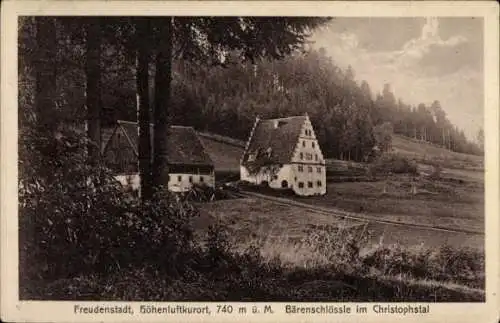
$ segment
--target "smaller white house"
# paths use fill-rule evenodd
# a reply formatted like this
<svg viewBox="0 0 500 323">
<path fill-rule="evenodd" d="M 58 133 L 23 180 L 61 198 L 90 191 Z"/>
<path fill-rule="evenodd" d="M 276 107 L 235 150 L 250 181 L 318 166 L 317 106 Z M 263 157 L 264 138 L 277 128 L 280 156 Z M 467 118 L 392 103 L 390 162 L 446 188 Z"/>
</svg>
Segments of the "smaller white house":
<svg viewBox="0 0 500 323">
<path fill-rule="evenodd" d="M 215 185 L 214 163 L 206 151 L 196 132 L 192 127 L 180 126 L 170 126 L 167 145 L 167 158 L 169 173 L 168 190 L 175 192 L 183 192 L 188 190 L 195 184 L 201 184 L 214 187 Z M 103 145 L 102 154 L 107 165 L 111 168 L 116 171 L 116 177 L 124 186 L 129 187 L 135 190 L 140 187 L 140 181 L 138 173 L 138 146 L 139 140 L 137 123 L 133 122 L 118 120 L 115 128 L 104 129 L 103 134 Z M 151 124 L 151 135 L 153 131 Z"/>
<path fill-rule="evenodd" d="M 240 164 L 240 179 L 256 184 L 266 183 L 269 187 L 277 189 L 291 189 L 298 195 L 306 196 L 326 194 L 326 170 L 325 161 L 310 120 L 307 115 L 265 120 L 257 118 L 249 137 Z"/>
</svg>

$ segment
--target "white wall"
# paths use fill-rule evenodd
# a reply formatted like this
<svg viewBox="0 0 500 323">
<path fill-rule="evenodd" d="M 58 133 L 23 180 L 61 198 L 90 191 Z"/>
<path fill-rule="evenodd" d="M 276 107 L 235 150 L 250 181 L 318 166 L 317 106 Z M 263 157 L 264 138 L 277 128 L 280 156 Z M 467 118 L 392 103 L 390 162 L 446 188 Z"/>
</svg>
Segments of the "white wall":
<svg viewBox="0 0 500 323">
<path fill-rule="evenodd" d="M 292 180 L 291 173 L 291 169 L 290 165 L 283 165 L 283 167 L 281 167 L 279 171 L 276 175 L 277 176 L 273 178 L 270 183 L 270 187 L 277 188 L 283 188 L 282 186 L 282 182 L 285 181 L 287 182 L 287 187 L 290 188 L 292 187 L 291 178 Z"/>
<path fill-rule="evenodd" d="M 170 179 L 168 183 L 168 190 L 175 192 L 180 192 L 189 190 L 193 184 L 201 184 L 203 183 L 210 187 L 214 187 L 215 183 L 215 179 L 214 175 L 203 175 L 183 173 L 169 173 Z M 188 181 L 191 176 L 192 182 Z M 203 182 L 201 181 L 201 177 L 203 177 Z M 178 180 L 180 176 L 180 181 Z"/>
<path fill-rule="evenodd" d="M 215 179 L 214 175 L 206 175 L 190 174 L 173 173 L 169 174 L 170 178 L 168 185 L 168 191 L 178 192 L 185 191 L 189 190 L 192 184 L 198 183 L 202 183 L 200 179 L 203 176 L 204 182 L 207 186 L 214 187 L 215 183 Z M 126 186 L 131 186 L 135 190 L 140 189 L 140 178 L 138 174 L 132 174 L 128 175 L 118 175 L 114 177 L 123 185 Z M 189 177 L 192 176 L 192 183 L 189 182 Z M 179 176 L 181 177 L 181 181 L 177 181 Z"/>
<path fill-rule="evenodd" d="M 282 188 L 282 181 L 287 181 L 289 187 L 291 187 L 290 183 L 291 176 L 291 172 L 290 165 L 285 165 L 280 168 L 278 172 L 274 175 L 265 169 L 260 171 L 257 175 L 250 175 L 246 167 L 240 165 L 240 179 L 255 184 L 260 184 L 264 181 L 268 182 L 270 187 L 275 188 Z"/>
<path fill-rule="evenodd" d="M 293 189 L 296 194 L 304 196 L 318 195 L 322 195 L 326 194 L 326 171 L 325 166 L 321 165 L 291 164 L 290 167 L 292 175 L 291 183 L 293 184 Z M 308 187 L 308 182 L 312 182 L 312 187 Z M 304 187 L 300 188 L 299 185 L 302 181 Z M 302 166 L 303 171 L 299 171 L 299 166 Z M 312 172 L 309 172 L 309 167 L 312 167 Z M 321 182 L 321 186 L 318 186 L 318 181 Z M 318 167 L 321 170 L 318 174 Z"/>
<path fill-rule="evenodd" d="M 126 175 L 118 175 L 114 177 L 124 186 L 130 186 L 133 188 L 132 189 L 136 190 L 140 188 L 140 178 L 138 174 L 130 174 Z"/>
<path fill-rule="evenodd" d="M 270 179 L 271 181 L 270 174 L 261 170 L 260 172 L 254 175 L 251 175 L 246 167 L 240 165 L 240 179 L 243 181 L 247 181 L 254 184 L 260 184 L 264 181 L 268 181 L 269 183 Z"/>
<path fill-rule="evenodd" d="M 255 178 L 250 176 L 248 172 L 247 168 L 241 165 L 240 166 L 240 180 L 243 181 L 247 181 L 256 184 L 256 180 Z"/>
<path fill-rule="evenodd" d="M 321 149 L 317 140 L 315 136 L 314 130 L 308 118 L 302 127 L 302 128 L 291 160 L 293 163 L 296 162 L 308 163 L 323 164 L 325 163 L 323 155 Z M 308 154 L 312 158 L 310 159 L 307 158 Z M 308 130 L 311 132 L 306 133 L 306 130 Z M 302 159 L 301 157 L 302 152 Z"/>
<path fill-rule="evenodd" d="M 240 175 L 241 180 L 244 180 L 258 185 L 264 181 L 268 181 L 271 188 L 275 188 L 277 189 L 282 188 L 282 181 L 287 180 L 288 188 L 292 188 L 296 194 L 304 196 L 318 195 L 322 195 L 326 194 L 326 169 L 324 165 L 311 165 L 301 164 L 303 171 L 299 171 L 299 164 L 285 164 L 279 171 L 276 178 L 270 180 L 270 176 L 262 171 L 258 174 L 254 176 L 249 175 L 246 167 L 241 166 Z M 299 182 L 303 182 L 303 188 L 299 187 Z M 308 187 L 308 182 L 312 182 L 312 188 Z M 312 172 L 310 172 L 308 167 L 312 167 Z M 318 186 L 318 181 L 321 181 L 321 186 Z M 320 172 L 317 171 L 319 167 Z"/>
</svg>

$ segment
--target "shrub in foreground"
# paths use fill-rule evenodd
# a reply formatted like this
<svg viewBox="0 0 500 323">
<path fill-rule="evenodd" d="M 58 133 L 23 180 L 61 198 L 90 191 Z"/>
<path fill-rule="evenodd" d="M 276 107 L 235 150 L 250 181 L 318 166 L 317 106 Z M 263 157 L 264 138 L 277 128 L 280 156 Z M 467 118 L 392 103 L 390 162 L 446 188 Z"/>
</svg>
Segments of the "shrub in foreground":
<svg viewBox="0 0 500 323">
<path fill-rule="evenodd" d="M 233 252 L 227 238 L 227 233 L 222 227 L 212 227 L 205 245 L 193 253 L 193 263 L 184 270 L 181 275 L 174 277 L 164 272 L 158 271 L 155 264 L 121 270 L 111 275 L 86 275 L 51 282 L 33 289 L 33 298 L 50 299 L 99 300 L 158 301 L 330 301 L 419 301 L 425 302 L 448 301 L 475 302 L 484 300 L 484 294 L 481 290 L 444 284 L 425 280 L 421 281 L 399 277 L 374 276 L 340 270 L 338 266 L 333 264 L 307 268 L 283 266 L 278 259 L 267 261 L 262 258 L 258 249 L 250 247 L 243 252 Z"/>
<path fill-rule="evenodd" d="M 147 203 L 141 203 L 132 194 L 125 192 L 108 169 L 99 165 L 89 165 L 85 155 L 86 137 L 70 129 L 61 130 L 56 133 L 41 133 L 27 127 L 20 141 L 19 220 L 19 261 L 21 290 L 37 280 L 63 279 L 83 275 L 112 273 L 128 267 L 139 266 L 152 261 L 162 270 L 175 274 L 190 257 L 186 256 L 192 248 L 193 234 L 190 226 L 191 218 L 198 215 L 198 211 L 191 204 L 162 189 Z"/>
<path fill-rule="evenodd" d="M 220 200 L 230 199 L 234 197 L 229 192 L 224 190 L 217 187 L 211 187 L 205 184 L 194 184 L 191 189 L 187 192 L 183 194 L 183 198 L 188 201 L 193 202 L 208 202 Z"/>
<path fill-rule="evenodd" d="M 421 248 L 404 248 L 398 245 L 379 247 L 363 257 L 363 262 L 366 267 L 370 267 L 376 269 L 381 275 L 394 276 L 402 275 L 420 279 L 427 279 L 437 281 L 452 282 L 475 288 L 484 288 L 484 256 L 476 251 L 464 248 L 462 249 L 457 249 L 446 246 L 437 249 Z"/>
<path fill-rule="evenodd" d="M 421 279 L 445 282 L 456 283 L 473 288 L 484 288 L 485 266 L 484 254 L 476 250 L 468 248 L 454 248 L 445 244 L 439 248 L 432 249 L 423 245 L 410 247 L 397 244 L 368 246 L 370 232 L 366 230 L 366 226 L 361 226 L 349 228 L 343 228 L 328 226 L 314 226 L 300 243 L 300 248 L 306 249 L 317 258 L 319 267 L 326 265 L 336 272 L 341 272 L 345 274 L 353 274 L 357 276 L 367 275 L 371 272 L 379 275 L 391 277 L 406 277 L 414 279 Z"/>
</svg>

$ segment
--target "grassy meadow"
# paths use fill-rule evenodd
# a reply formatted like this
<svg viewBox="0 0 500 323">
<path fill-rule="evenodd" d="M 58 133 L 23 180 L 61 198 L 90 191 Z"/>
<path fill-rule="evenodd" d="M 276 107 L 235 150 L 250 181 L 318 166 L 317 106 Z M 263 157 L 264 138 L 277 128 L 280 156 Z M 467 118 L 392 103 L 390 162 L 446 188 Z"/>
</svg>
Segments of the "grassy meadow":
<svg viewBox="0 0 500 323">
<path fill-rule="evenodd" d="M 444 169 L 439 179 L 415 178 L 401 174 L 366 182 L 359 171 L 346 170 L 349 177 L 356 177 L 357 181 L 343 181 L 341 177 L 328 183 L 328 195 L 321 197 L 305 198 L 286 196 L 306 205 L 301 207 L 260 198 L 233 198 L 204 202 L 180 202 L 172 197 L 160 198 L 158 203 L 142 206 L 132 203 L 124 206 L 122 198 L 111 199 L 99 209 L 99 223 L 75 222 L 81 217 L 77 209 L 71 214 L 79 240 L 66 239 L 65 232 L 51 236 L 53 243 L 45 245 L 29 240 L 21 251 L 20 298 L 24 300 L 69 300 L 150 301 L 364 301 L 483 302 L 485 298 L 484 239 L 483 235 L 441 231 L 342 218 L 334 215 L 334 208 L 357 213 L 368 219 L 383 219 L 401 222 L 483 230 L 483 173 L 470 170 Z M 217 182 L 237 180 L 241 148 L 205 137 L 204 143 L 215 162 Z M 31 263 L 39 257 L 44 258 L 47 252 L 72 261 L 57 261 L 40 275 L 41 270 Z M 53 215 L 51 202 L 46 214 L 59 224 L 55 228 L 65 228 L 66 216 Z M 88 248 L 88 234 L 92 235 L 94 248 Z M 121 191 L 110 187 L 110 191 L 120 197 Z M 95 270 L 94 262 L 104 266 L 99 270 Z M 40 193 L 39 199 L 47 198 L 46 191 Z M 417 190 L 415 195 L 410 190 L 414 183 Z M 37 214 L 40 208 L 26 210 Z M 24 219 L 40 219 L 27 215 Z M 42 227 L 53 226 L 43 222 Z"/>
<path fill-rule="evenodd" d="M 306 198 L 294 197 L 298 201 L 309 204 L 337 208 L 351 212 L 360 213 L 369 218 L 409 223 L 422 224 L 458 229 L 467 229 L 477 231 L 484 231 L 484 186 L 482 181 L 477 181 L 471 178 L 467 180 L 458 180 L 453 177 L 445 177 L 436 180 L 424 179 L 415 180 L 411 177 L 402 175 L 395 175 L 386 179 L 373 182 L 337 182 L 328 184 L 326 196 Z M 412 191 L 414 185 L 416 193 Z"/>
<path fill-rule="evenodd" d="M 328 188 L 326 196 L 311 197 L 285 196 L 296 201 L 324 209 L 338 209 L 362 215 L 368 222 L 345 219 L 312 209 L 301 208 L 258 198 L 243 198 L 236 200 L 217 201 L 203 206 L 197 225 L 200 233 L 211 223 L 220 223 L 227 227 L 233 250 L 240 252 L 251 246 L 258 246 L 261 254 L 265 260 L 271 262 L 277 259 L 286 267 L 307 269 L 333 266 L 345 266 L 349 263 L 362 262 L 361 268 L 354 268 L 365 277 L 377 276 L 389 281 L 399 280 L 417 286 L 443 286 L 467 293 L 477 292 L 468 288 L 484 288 L 484 227 L 484 182 L 483 161 L 482 157 L 455 153 L 434 145 L 419 142 L 412 139 L 394 136 L 393 145 L 394 153 L 418 164 L 418 171 L 425 175 L 394 174 L 373 180 L 366 176 L 366 165 L 332 160 L 328 165 Z M 227 175 L 238 166 L 236 150 L 226 155 L 222 154 L 224 143 L 208 144 L 212 154 L 224 156 L 224 171 L 220 171 L 222 180 L 236 178 Z M 350 239 L 359 241 L 356 259 L 340 257 Z M 412 224 L 426 225 L 442 228 L 470 230 L 478 234 L 429 230 L 410 226 Z M 369 222 L 377 219 L 410 224 L 402 226 Z M 452 262 L 464 262 L 465 270 L 450 270 Z M 440 176 L 435 178 L 426 176 L 433 172 L 435 165 L 441 165 Z M 266 191 L 267 195 L 284 196 L 278 191 Z M 380 264 L 372 265 L 373 255 L 377 255 Z"/>
<path fill-rule="evenodd" d="M 334 272 L 355 273 L 358 277 L 383 279 L 385 281 L 397 280 L 425 288 L 430 286 L 470 291 L 476 294 L 484 285 L 484 260 L 480 246 L 480 239 L 475 247 L 459 246 L 469 238 L 465 234 L 426 232 L 404 227 L 386 228 L 387 233 L 380 232 L 380 228 L 359 221 L 345 220 L 322 213 L 281 204 L 266 200 L 249 198 L 235 200 L 217 201 L 204 205 L 200 217 L 195 225 L 200 236 L 205 235 L 209 223 L 218 223 L 226 228 L 231 247 L 234 252 L 241 253 L 253 247 L 257 248 L 264 261 L 268 263 L 278 262 L 289 270 L 316 270 L 328 268 Z M 417 243 L 422 238 L 431 240 Z"/>
<path fill-rule="evenodd" d="M 422 164 L 433 164 L 438 163 L 445 168 L 456 169 L 464 169 L 480 171 L 484 170 L 484 159 L 482 156 L 478 156 L 454 152 L 430 143 L 426 143 L 410 138 L 397 135 L 393 136 L 392 146 L 394 151 L 404 156 L 409 159 L 413 159 Z"/>
<path fill-rule="evenodd" d="M 454 229 L 464 229 L 477 232 L 484 232 L 484 173 L 481 169 L 482 165 L 482 157 L 452 152 L 437 146 L 398 136 L 393 137 L 393 148 L 398 155 L 409 158 L 418 163 L 418 172 L 432 173 L 435 163 L 446 166 L 451 165 L 456 168 L 443 167 L 439 178 L 402 174 L 395 174 L 372 180 L 366 175 L 366 165 L 339 161 L 327 161 L 327 195 L 320 197 L 291 197 L 295 200 L 312 205 L 338 209 L 361 214 L 365 217 L 407 223 L 423 224 Z M 239 160 L 243 148 L 223 143 L 224 138 L 211 139 L 203 136 L 204 144 L 216 164 L 216 178 L 218 182 L 238 180 L 239 168 Z M 473 245 L 482 248 L 482 242 L 476 241 Z M 287 216 L 287 221 L 294 223 L 293 216 Z M 267 193 L 280 196 L 280 192 L 276 191 Z M 245 204 L 240 207 L 245 211 Z M 284 214 L 292 214 L 288 211 Z"/>
</svg>

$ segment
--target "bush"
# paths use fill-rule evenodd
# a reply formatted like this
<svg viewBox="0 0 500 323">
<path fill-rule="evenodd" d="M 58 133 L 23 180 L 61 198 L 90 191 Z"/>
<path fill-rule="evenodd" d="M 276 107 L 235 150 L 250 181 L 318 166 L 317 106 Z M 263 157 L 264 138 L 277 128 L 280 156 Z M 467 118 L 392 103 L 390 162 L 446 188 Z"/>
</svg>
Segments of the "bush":
<svg viewBox="0 0 500 323">
<path fill-rule="evenodd" d="M 476 251 L 469 249 L 455 249 L 445 245 L 435 250 L 423 247 L 410 249 L 411 248 L 404 248 L 399 245 L 395 245 L 387 247 L 380 247 L 373 250 L 362 258 L 365 266 L 374 268 L 384 275 L 391 276 L 401 275 L 424 279 L 429 279 L 439 281 L 451 281 L 459 283 L 475 288 L 484 288 L 484 255 Z"/>
<path fill-rule="evenodd" d="M 406 157 L 396 154 L 384 154 L 369 166 L 369 172 L 372 176 L 381 175 L 385 175 L 393 173 L 398 174 L 406 173 L 415 175 L 419 173 L 418 172 L 417 164 L 413 161 L 408 160 Z"/>
<path fill-rule="evenodd" d="M 434 163 L 433 166 L 432 173 L 430 174 L 430 178 L 432 179 L 436 179 L 436 180 L 441 178 L 441 175 L 443 168 L 439 163 Z"/>
<path fill-rule="evenodd" d="M 61 131 L 55 136 L 51 133 L 40 133 L 36 137 L 34 132 L 25 133 L 21 138 L 20 149 L 19 214 L 21 276 L 41 278 L 71 276 L 80 271 L 89 270 L 97 264 L 101 264 L 106 257 L 102 255 L 101 245 L 111 244 L 107 234 L 107 226 L 113 219 L 113 215 L 119 213 L 123 205 L 119 202 L 126 199 L 118 184 L 103 167 L 89 166 L 86 161 L 83 148 L 87 144 L 84 138 L 71 131 Z"/>
<path fill-rule="evenodd" d="M 243 190 L 251 191 L 268 195 L 280 197 L 287 197 L 296 196 L 295 193 L 292 188 L 281 188 L 277 189 L 269 187 L 269 186 L 266 181 L 261 184 L 257 184 L 245 182 L 244 183 L 240 183 L 239 182 L 238 187 Z"/>
<path fill-rule="evenodd" d="M 182 196 L 188 201 L 195 202 L 209 202 L 219 200 L 223 200 L 233 198 L 233 195 L 229 192 L 217 187 L 211 187 L 205 184 L 194 184 L 190 190 Z"/>
<path fill-rule="evenodd" d="M 309 231 L 304 239 L 300 242 L 302 246 L 321 256 L 335 272 L 352 273 L 361 274 L 365 269 L 362 265 L 360 252 L 368 240 L 368 236 L 365 226 L 347 228 L 332 226 L 315 226 Z"/>
<path fill-rule="evenodd" d="M 108 169 L 99 165 L 89 165 L 85 156 L 86 137 L 66 128 L 54 136 L 50 133 L 43 134 L 26 129 L 20 143 L 19 219 L 20 275 L 21 290 L 28 290 L 33 281 L 59 279 L 94 273 L 106 274 L 129 267 L 142 266 L 146 263 L 154 263 L 157 269 L 168 272 L 174 276 L 188 264 L 193 246 L 193 234 L 190 225 L 191 218 L 198 215 L 198 211 L 186 201 L 171 193 L 162 190 L 156 193 L 149 203 L 141 203 L 131 194 L 126 192 Z"/>
</svg>

